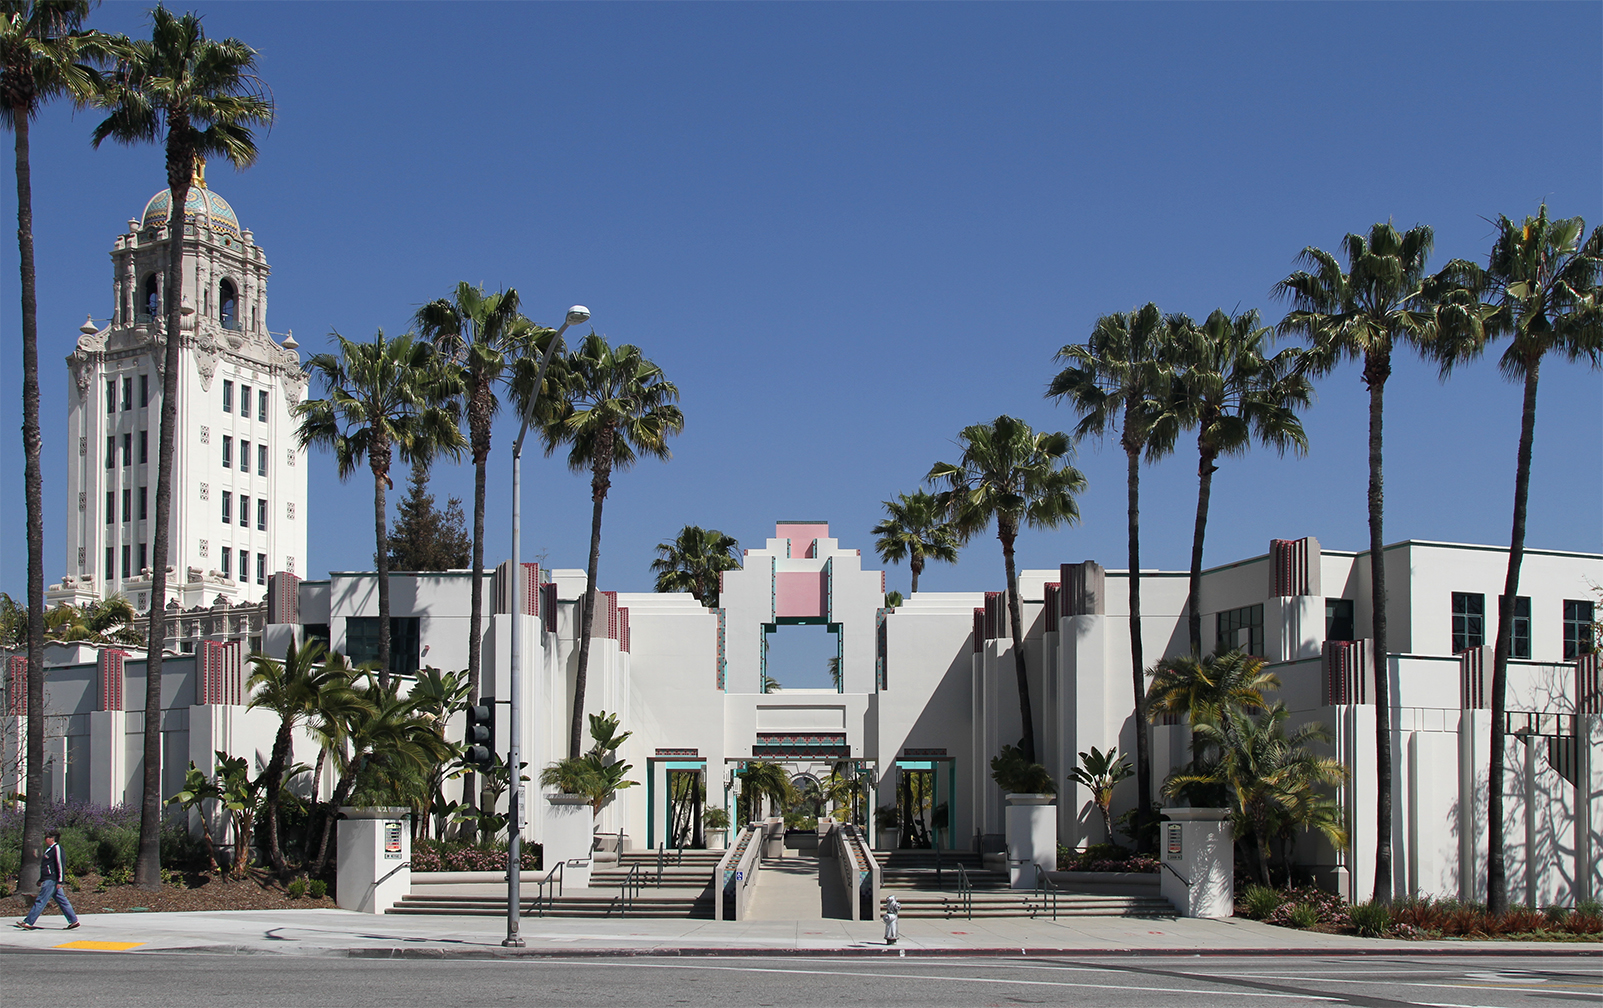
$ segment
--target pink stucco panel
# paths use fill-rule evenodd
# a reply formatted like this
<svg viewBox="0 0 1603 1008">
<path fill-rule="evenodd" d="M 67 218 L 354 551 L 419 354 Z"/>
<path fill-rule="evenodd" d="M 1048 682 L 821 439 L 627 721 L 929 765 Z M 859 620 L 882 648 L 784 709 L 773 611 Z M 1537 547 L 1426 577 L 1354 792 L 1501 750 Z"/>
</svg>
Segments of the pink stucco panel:
<svg viewBox="0 0 1603 1008">
<path fill-rule="evenodd" d="M 778 523 L 776 527 L 775 539 L 791 539 L 790 557 L 795 558 L 808 558 L 812 556 L 811 552 L 813 540 L 829 538 L 829 528 L 827 523 Z"/>
<path fill-rule="evenodd" d="M 825 617 L 824 574 L 820 572 L 781 572 L 776 575 L 775 617 Z"/>
</svg>

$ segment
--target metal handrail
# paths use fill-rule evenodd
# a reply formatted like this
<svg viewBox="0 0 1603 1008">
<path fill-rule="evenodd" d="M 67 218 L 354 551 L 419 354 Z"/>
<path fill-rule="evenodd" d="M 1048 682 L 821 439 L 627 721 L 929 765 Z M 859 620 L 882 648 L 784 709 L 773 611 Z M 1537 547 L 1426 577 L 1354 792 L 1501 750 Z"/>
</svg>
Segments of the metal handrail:
<svg viewBox="0 0 1603 1008">
<path fill-rule="evenodd" d="M 522 912 L 524 917 L 532 913 L 543 918 L 545 906 L 550 906 L 554 911 L 554 899 L 561 894 L 566 861 L 559 860 L 557 864 L 551 868 L 544 878 L 536 881 L 536 894 L 530 910 Z"/>
<path fill-rule="evenodd" d="M 1058 896 L 1060 889 L 1056 882 L 1050 878 L 1050 874 L 1037 863 L 1036 865 L 1037 889 L 1042 895 L 1042 905 L 1045 906 L 1049 897 L 1050 900 L 1052 918 L 1055 922 L 1058 918 Z"/>
<path fill-rule="evenodd" d="M 645 884 L 640 878 L 642 865 L 637 863 L 631 867 L 621 885 L 619 896 L 616 901 L 619 908 L 620 916 L 626 916 L 632 909 L 633 898 Z"/>
<path fill-rule="evenodd" d="M 1188 889 L 1192 887 L 1192 883 L 1183 876 L 1165 861 L 1159 861 L 1160 865 L 1167 870 L 1185 885 Z"/>
<path fill-rule="evenodd" d="M 959 874 L 959 884 L 960 902 L 966 918 L 972 920 L 972 886 L 965 868 L 960 862 L 957 866 Z"/>
<path fill-rule="evenodd" d="M 934 839 L 932 843 L 935 856 L 937 881 L 938 888 L 943 886 L 943 878 L 942 849 L 938 839 Z"/>
</svg>

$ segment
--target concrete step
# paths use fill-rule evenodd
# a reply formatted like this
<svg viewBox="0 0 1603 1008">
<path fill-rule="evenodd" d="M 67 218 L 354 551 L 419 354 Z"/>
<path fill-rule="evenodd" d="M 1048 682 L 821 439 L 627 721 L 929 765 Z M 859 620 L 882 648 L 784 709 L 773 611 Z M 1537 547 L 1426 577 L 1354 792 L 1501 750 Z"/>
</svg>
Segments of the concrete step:
<svg viewBox="0 0 1603 1008">
<path fill-rule="evenodd" d="M 938 874 L 935 870 L 888 868 L 881 870 L 881 888 L 955 890 L 958 884 L 958 874 L 955 869 L 948 867 Z M 968 870 L 969 883 L 976 890 L 1010 889 L 1009 876 L 1004 872 Z"/>
<path fill-rule="evenodd" d="M 1168 900 L 1140 897 L 1092 896 L 1059 893 L 1056 905 L 1057 917 L 1098 916 L 1173 916 L 1175 912 Z M 973 917 L 1050 917 L 1053 912 L 1051 899 L 1033 891 L 1011 891 L 1007 892 L 974 892 L 969 901 Z M 897 892 L 902 916 L 918 918 L 950 918 L 967 916 L 962 895 L 955 892 Z"/>
<path fill-rule="evenodd" d="M 459 896 L 420 896 L 413 893 L 388 909 L 386 913 L 407 915 L 502 916 L 506 914 L 506 898 Z M 651 896 L 642 892 L 632 900 L 627 912 L 627 916 L 667 918 L 710 918 L 714 915 L 711 894 L 668 896 Z M 537 914 L 533 898 L 520 901 L 525 916 L 606 918 L 624 914 L 619 897 L 591 895 L 563 896 L 545 903 Z"/>
</svg>

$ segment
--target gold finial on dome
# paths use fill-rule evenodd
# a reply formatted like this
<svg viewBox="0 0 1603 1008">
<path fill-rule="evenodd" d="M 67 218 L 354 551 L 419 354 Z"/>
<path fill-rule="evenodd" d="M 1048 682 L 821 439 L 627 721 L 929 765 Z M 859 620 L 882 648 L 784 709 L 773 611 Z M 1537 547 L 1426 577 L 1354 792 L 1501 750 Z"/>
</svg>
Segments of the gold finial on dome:
<svg viewBox="0 0 1603 1008">
<path fill-rule="evenodd" d="M 194 167 L 192 175 L 191 185 L 203 189 L 207 188 L 205 177 L 205 170 L 206 162 L 204 157 L 197 154 L 194 159 Z"/>
</svg>

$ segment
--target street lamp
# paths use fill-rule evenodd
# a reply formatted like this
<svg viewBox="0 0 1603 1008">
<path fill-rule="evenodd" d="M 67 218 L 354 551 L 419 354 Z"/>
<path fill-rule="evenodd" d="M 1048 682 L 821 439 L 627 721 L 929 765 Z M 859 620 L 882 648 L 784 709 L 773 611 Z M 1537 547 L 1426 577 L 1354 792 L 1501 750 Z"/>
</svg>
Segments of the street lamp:
<svg viewBox="0 0 1603 1008">
<path fill-rule="evenodd" d="M 564 322 L 549 342 L 543 354 L 512 452 L 512 537 L 510 571 L 512 578 L 512 621 L 510 631 L 510 650 L 509 741 L 508 764 L 510 776 L 509 800 L 507 936 L 502 943 L 504 947 L 525 947 L 520 935 L 521 808 L 523 789 L 518 775 L 521 758 L 521 629 L 523 580 L 519 559 L 521 528 L 521 449 L 530 425 L 549 363 L 567 327 L 587 321 L 591 314 L 588 308 L 576 304 L 567 311 Z"/>
</svg>

